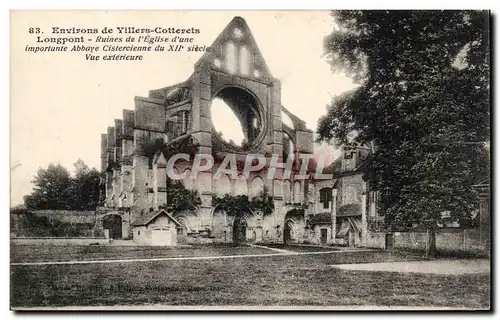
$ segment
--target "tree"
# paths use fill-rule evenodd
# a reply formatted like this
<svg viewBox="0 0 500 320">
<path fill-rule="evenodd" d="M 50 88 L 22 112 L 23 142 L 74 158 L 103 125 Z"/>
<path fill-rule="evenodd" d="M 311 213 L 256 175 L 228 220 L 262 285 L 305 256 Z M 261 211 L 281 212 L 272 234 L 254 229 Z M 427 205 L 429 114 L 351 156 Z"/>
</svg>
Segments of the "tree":
<svg viewBox="0 0 500 320">
<path fill-rule="evenodd" d="M 76 210 L 93 210 L 96 208 L 99 196 L 99 188 L 100 174 L 95 168 L 91 169 L 80 159 L 74 165 L 75 169 L 73 178 L 68 170 L 59 164 L 58 165 L 50 164 L 47 169 L 40 168 L 37 173 L 33 181 L 35 187 L 31 195 L 25 196 L 25 204 L 30 209 Z"/>
<path fill-rule="evenodd" d="M 32 182 L 35 186 L 31 195 L 25 197 L 25 203 L 28 208 L 33 209 L 68 209 L 69 204 L 67 201 L 67 192 L 69 185 L 70 187 L 71 179 L 70 174 L 68 170 L 59 164 L 58 165 L 50 164 L 47 169 L 40 168 L 37 172 L 37 174 Z"/>
<path fill-rule="evenodd" d="M 483 144 L 490 136 L 489 83 L 489 12 L 471 11 L 334 11 L 333 16 L 340 27 L 325 39 L 325 48 L 333 68 L 347 71 L 360 85 L 357 89 L 334 99 L 326 115 L 319 120 L 318 141 L 333 141 L 348 148 L 357 144 L 373 144 L 376 151 L 366 159 L 364 177 L 374 191 L 380 191 L 381 209 L 386 212 L 386 227 L 390 230 L 399 230 L 414 226 L 428 230 L 430 237 L 429 254 L 435 254 L 435 233 L 442 220 L 442 212 L 450 212 L 453 218 L 465 225 L 476 205 L 477 197 L 473 185 L 477 176 L 487 174 L 488 160 Z M 359 133 L 352 141 L 348 141 L 348 134 L 353 131 Z"/>
<path fill-rule="evenodd" d="M 70 188 L 67 193 L 70 198 L 72 210 L 94 210 L 97 206 L 99 198 L 99 191 L 100 173 L 94 168 L 90 169 L 80 158 L 74 165 L 74 176 Z"/>
</svg>

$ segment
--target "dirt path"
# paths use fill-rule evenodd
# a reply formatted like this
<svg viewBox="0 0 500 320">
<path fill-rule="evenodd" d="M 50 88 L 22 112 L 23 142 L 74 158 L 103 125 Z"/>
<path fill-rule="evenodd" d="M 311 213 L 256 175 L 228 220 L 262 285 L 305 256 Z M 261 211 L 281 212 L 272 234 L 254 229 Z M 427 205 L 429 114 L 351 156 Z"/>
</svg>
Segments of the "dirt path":
<svg viewBox="0 0 500 320">
<path fill-rule="evenodd" d="M 453 260 L 418 261 L 398 262 L 373 263 L 359 264 L 354 264 L 332 265 L 333 267 L 351 270 L 374 271 L 399 272 L 414 273 L 426 273 L 452 275 L 478 273 L 490 273 L 490 261 L 485 259 L 473 260 Z"/>
<path fill-rule="evenodd" d="M 283 253 L 293 253 L 293 251 L 282 249 L 274 248 L 261 245 L 250 244 L 249 246 L 252 247 L 267 249 L 273 251 Z"/>
</svg>

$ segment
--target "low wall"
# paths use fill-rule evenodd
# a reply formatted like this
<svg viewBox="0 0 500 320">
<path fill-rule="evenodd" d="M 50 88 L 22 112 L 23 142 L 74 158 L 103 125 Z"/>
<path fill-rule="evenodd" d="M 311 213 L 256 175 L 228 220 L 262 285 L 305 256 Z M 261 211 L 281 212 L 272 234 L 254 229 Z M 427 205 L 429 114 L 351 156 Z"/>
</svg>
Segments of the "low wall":
<svg viewBox="0 0 500 320">
<path fill-rule="evenodd" d="M 385 238 L 386 234 L 384 233 L 375 233 L 367 232 L 366 237 L 367 238 L 363 241 L 361 246 L 370 248 L 374 248 L 385 249 Z"/>
<path fill-rule="evenodd" d="M 480 229 L 467 229 L 465 230 L 448 230 L 436 233 L 436 247 L 438 250 L 457 251 L 481 251 L 485 252 L 487 249 L 487 243 L 488 239 L 483 239 Z M 395 232 L 393 235 L 393 249 L 425 250 L 427 246 L 428 237 L 426 232 Z M 368 232 L 362 245 L 363 247 L 378 248 L 385 248 L 385 233 L 374 233 Z"/>
<path fill-rule="evenodd" d="M 78 224 L 95 224 L 96 220 L 96 211 L 81 211 L 59 210 L 30 210 L 28 211 L 39 217 L 46 217 L 50 221 L 58 221 L 67 223 Z"/>
<path fill-rule="evenodd" d="M 30 238 L 10 238 L 11 244 L 22 245 L 89 245 L 94 244 L 105 245 L 110 243 L 109 239 L 101 238 Z"/>
<path fill-rule="evenodd" d="M 95 212 L 89 211 L 75 211 L 53 210 L 11 210 L 10 217 L 10 231 L 11 237 L 47 238 L 48 237 L 87 238 L 97 237 L 94 232 L 95 222 Z"/>
</svg>

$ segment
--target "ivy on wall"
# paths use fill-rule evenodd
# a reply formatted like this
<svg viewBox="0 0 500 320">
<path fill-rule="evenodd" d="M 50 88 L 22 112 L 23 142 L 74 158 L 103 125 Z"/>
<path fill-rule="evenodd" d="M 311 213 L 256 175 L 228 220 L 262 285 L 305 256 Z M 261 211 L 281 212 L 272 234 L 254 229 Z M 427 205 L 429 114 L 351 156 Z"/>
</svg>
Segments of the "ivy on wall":
<svg viewBox="0 0 500 320">
<path fill-rule="evenodd" d="M 257 196 L 249 199 L 247 195 L 241 195 L 235 196 L 227 194 L 221 197 L 213 195 L 212 201 L 212 205 L 220 207 L 223 210 L 230 216 L 239 216 L 248 211 L 249 209 L 254 212 L 258 211 L 262 212 L 264 216 L 270 215 L 274 210 L 274 204 L 272 196 L 268 192 L 267 188 L 263 188 L 265 189 Z"/>
<path fill-rule="evenodd" d="M 169 178 L 167 181 L 167 204 L 161 207 L 171 213 L 175 213 L 184 211 L 193 212 L 193 213 L 198 209 L 201 204 L 201 198 L 196 190 L 190 190 L 185 187 L 181 182 L 177 181 L 171 181 Z"/>
<path fill-rule="evenodd" d="M 149 166 L 152 167 L 153 161 L 156 154 L 161 151 L 167 161 L 171 157 L 176 154 L 183 153 L 193 155 L 198 151 L 198 145 L 192 136 L 182 138 L 169 142 L 165 142 L 164 139 L 160 138 L 153 140 L 142 141 L 140 145 L 143 155 L 149 159 Z M 188 189 L 179 181 L 174 181 L 167 177 L 167 204 L 161 207 L 169 212 L 174 213 L 184 211 L 190 211 L 195 212 L 201 204 L 201 199 L 197 191 Z"/>
<path fill-rule="evenodd" d="M 303 218 L 308 207 L 308 205 L 306 204 L 300 203 L 296 203 L 295 205 L 294 203 L 294 208 L 287 212 L 286 216 L 292 218 Z"/>
<path fill-rule="evenodd" d="M 144 140 L 140 142 L 140 148 L 142 155 L 146 156 L 149 160 L 149 165 L 151 169 L 152 167 L 153 161 L 156 154 L 161 150 L 167 162 L 170 157 L 176 154 L 182 153 L 192 155 L 196 154 L 199 146 L 195 140 L 192 136 L 188 136 L 169 142 L 165 142 L 164 138 L 159 138 L 152 140 Z"/>
</svg>

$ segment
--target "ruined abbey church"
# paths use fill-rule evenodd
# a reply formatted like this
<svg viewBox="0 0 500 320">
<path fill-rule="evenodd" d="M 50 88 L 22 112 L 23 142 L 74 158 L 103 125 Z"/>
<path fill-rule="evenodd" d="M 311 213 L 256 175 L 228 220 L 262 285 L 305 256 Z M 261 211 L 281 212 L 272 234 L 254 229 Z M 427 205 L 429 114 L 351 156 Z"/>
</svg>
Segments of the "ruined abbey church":
<svg viewBox="0 0 500 320">
<path fill-rule="evenodd" d="M 161 209 L 169 201 L 165 154 L 160 151 L 151 156 L 143 147 L 156 139 L 162 139 L 168 144 L 190 136 L 196 141 L 199 154 L 219 155 L 232 154 L 243 157 L 248 154 L 279 155 L 284 159 L 293 154 L 314 154 L 313 133 L 302 120 L 291 113 L 281 104 L 281 81 L 273 77 L 245 21 L 237 16 L 228 25 L 194 66 L 194 71 L 188 79 L 174 85 L 150 91 L 148 97 L 135 97 L 135 110 L 123 110 L 123 119 L 117 119 L 101 138 L 102 181 L 101 185 L 102 207 L 98 208 L 98 227 L 104 229 L 109 237 L 142 241 L 151 235 L 151 229 L 176 232 L 178 241 L 237 242 L 285 242 L 357 245 L 365 235 L 368 223 L 377 224 L 378 218 L 375 211 L 375 193 L 370 193 L 357 170 L 361 160 L 370 150 L 366 148 L 344 151 L 341 157 L 323 171 L 334 175 L 329 180 L 295 179 L 296 172 L 285 178 L 279 175 L 268 179 L 265 168 L 246 177 L 240 173 L 236 178 L 224 175 L 219 179 L 210 179 L 215 172 L 201 172 L 198 179 L 185 178 L 182 182 L 185 188 L 197 191 L 201 202 L 194 210 L 183 210 L 179 212 L 166 212 Z M 241 147 L 225 140 L 215 131 L 211 117 L 211 107 L 213 99 L 221 99 L 231 108 L 241 123 L 245 139 Z M 274 202 L 272 214 L 249 210 L 237 215 L 230 215 L 212 202 L 214 195 L 246 195 L 250 198 L 259 195 L 265 188 Z M 177 162 L 174 170 L 188 177 L 192 170 L 192 162 Z M 291 119 L 292 126 L 283 123 L 283 115 Z"/>
</svg>

